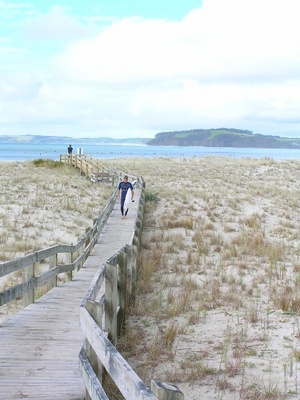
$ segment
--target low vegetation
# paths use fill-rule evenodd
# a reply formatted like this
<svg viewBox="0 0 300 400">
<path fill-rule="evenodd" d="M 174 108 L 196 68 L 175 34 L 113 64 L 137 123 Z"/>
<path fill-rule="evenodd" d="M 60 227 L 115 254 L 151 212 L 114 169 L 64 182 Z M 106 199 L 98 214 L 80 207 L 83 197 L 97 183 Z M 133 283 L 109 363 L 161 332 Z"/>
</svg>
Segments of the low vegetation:
<svg viewBox="0 0 300 400">
<path fill-rule="evenodd" d="M 101 185 L 96 185 L 80 176 L 77 171 L 58 162 L 47 160 L 36 160 L 29 162 L 1 163 L 0 185 L 1 189 L 0 216 L 0 241 L 1 247 L 0 262 L 16 258 L 30 252 L 49 247 L 56 244 L 75 244 L 84 234 L 86 228 L 92 226 L 94 218 L 98 217 L 112 192 L 112 187 Z"/>
<path fill-rule="evenodd" d="M 4 262 L 59 244 L 76 244 L 84 235 L 87 229 L 93 225 L 93 220 L 99 216 L 104 206 L 111 195 L 113 188 L 103 184 L 95 185 L 79 175 L 78 171 L 55 161 L 41 159 L 31 162 L 1 162 L 0 186 L 1 190 L 0 199 L 0 262 Z M 24 271 L 19 271 L 0 278 L 0 292 L 25 280 Z M 11 302 L 0 308 L 0 322 L 24 305 L 20 300 Z M 39 271 L 43 270 L 44 265 L 40 262 Z"/>
<path fill-rule="evenodd" d="M 152 377 L 177 384 L 188 399 L 295 399 L 299 397 L 299 318 L 300 310 L 299 287 L 299 231 L 300 211 L 298 178 L 300 166 L 299 161 L 276 162 L 270 159 L 235 159 L 219 157 L 204 157 L 189 159 L 131 160 L 130 170 L 144 176 L 148 193 L 153 195 L 153 201 L 147 203 L 143 236 L 143 247 L 139 263 L 140 268 L 138 301 L 131 307 L 127 333 L 121 340 L 120 345 L 125 356 L 143 380 L 149 384 Z M 113 160 L 114 165 L 124 170 L 129 161 Z"/>
<path fill-rule="evenodd" d="M 299 399 L 300 277 L 299 247 L 300 191 L 298 183 L 300 167 L 300 161 L 276 161 L 269 159 L 238 159 L 226 157 L 194 157 L 189 159 L 158 158 L 154 159 L 120 159 L 103 161 L 110 167 L 144 177 L 146 184 L 146 209 L 141 252 L 139 262 L 139 284 L 136 302 L 131 307 L 125 336 L 121 338 L 118 345 L 125 357 L 147 385 L 153 378 L 174 383 L 183 391 L 186 399 Z M 65 239 L 75 240 L 98 212 L 109 195 L 103 195 L 102 186 L 93 185 L 71 169 L 61 170 L 47 166 L 35 167 L 27 163 L 11 163 L 4 166 L 5 172 L 0 180 L 2 187 L 2 245 L 8 258 L 29 250 L 13 250 L 31 233 L 31 247 L 36 248 L 50 242 L 48 231 L 51 230 L 54 241 L 59 240 L 63 228 Z M 49 226 L 47 210 L 56 217 Z M 41 234 L 33 235 L 34 229 Z M 12 196 L 12 187 L 17 188 Z M 35 171 L 39 171 L 34 180 Z"/>
</svg>

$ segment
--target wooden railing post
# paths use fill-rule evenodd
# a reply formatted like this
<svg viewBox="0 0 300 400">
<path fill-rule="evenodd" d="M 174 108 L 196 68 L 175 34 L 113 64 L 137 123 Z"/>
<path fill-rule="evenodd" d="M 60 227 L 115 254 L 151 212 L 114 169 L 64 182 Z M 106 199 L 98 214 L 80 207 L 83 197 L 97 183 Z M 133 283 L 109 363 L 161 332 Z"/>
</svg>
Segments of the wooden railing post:
<svg viewBox="0 0 300 400">
<path fill-rule="evenodd" d="M 117 337 L 120 337 L 124 331 L 125 327 L 125 323 L 127 306 L 127 254 L 124 252 L 119 252 L 118 257 L 118 286 L 117 284 L 118 292 L 118 301 L 119 299 L 117 318 Z"/>
<path fill-rule="evenodd" d="M 29 304 L 34 303 L 35 299 L 35 291 L 33 288 L 32 290 L 27 292 L 23 297 L 23 301 L 24 307 L 28 306 Z M 35 267 L 33 263 L 26 268 L 24 270 L 24 278 L 25 282 L 30 280 L 30 279 L 34 278 L 35 274 Z"/>
<path fill-rule="evenodd" d="M 86 338 L 86 356 L 90 363 L 92 367 L 94 372 L 99 380 L 102 385 L 102 374 L 103 368 L 102 364 L 96 354 L 88 340 Z M 95 301 L 87 300 L 86 309 L 97 324 L 102 330 L 103 308 L 100 303 Z M 86 389 L 86 395 L 85 400 L 89 400 L 90 398 L 88 391 Z"/>
<path fill-rule="evenodd" d="M 49 270 L 56 267 L 57 265 L 57 261 L 58 259 L 57 254 L 55 254 L 50 257 L 49 258 Z M 57 286 L 57 275 L 55 275 L 52 280 L 53 281 L 49 281 L 47 289 L 48 291 L 52 288 L 56 286 Z"/>
<path fill-rule="evenodd" d="M 76 251 L 74 252 L 69 253 L 69 255 L 67 263 L 71 263 L 75 261 L 76 259 Z M 73 274 L 72 271 L 70 271 L 66 273 L 67 279 L 67 281 L 71 281 L 72 279 Z M 71 246 L 73 246 L 73 243 L 71 243 Z"/>
<path fill-rule="evenodd" d="M 135 301 L 136 288 L 137 276 L 137 246 L 131 245 L 132 246 L 126 245 L 125 252 L 126 250 L 127 258 L 127 302 L 131 302 L 130 303 Z"/>
<path fill-rule="evenodd" d="M 159 399 L 157 400 L 184 400 L 184 396 L 183 394 L 178 387 L 172 384 L 158 381 L 156 380 L 151 380 L 151 390 L 154 395 Z"/>
<path fill-rule="evenodd" d="M 118 285 L 117 276 L 117 266 L 112 264 L 111 262 L 107 262 L 105 266 L 105 329 L 108 333 L 108 338 L 115 346 L 117 339 L 117 318 L 118 296 L 118 292 L 117 283 Z"/>
<path fill-rule="evenodd" d="M 141 223 L 139 219 L 136 223 L 135 233 L 133 239 L 133 245 L 137 246 L 138 248 L 140 247 L 141 237 L 142 230 L 141 227 Z"/>
</svg>

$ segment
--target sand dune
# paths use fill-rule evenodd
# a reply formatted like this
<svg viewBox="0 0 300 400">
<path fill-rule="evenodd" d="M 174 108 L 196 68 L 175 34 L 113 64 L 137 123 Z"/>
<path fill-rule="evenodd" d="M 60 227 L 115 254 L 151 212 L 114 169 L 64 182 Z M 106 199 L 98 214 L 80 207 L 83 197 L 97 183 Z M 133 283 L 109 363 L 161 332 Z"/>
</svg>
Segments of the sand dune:
<svg viewBox="0 0 300 400">
<path fill-rule="evenodd" d="M 140 376 L 147 382 L 154 378 L 176 383 L 189 400 L 210 399 L 268 399 L 299 398 L 300 329 L 299 324 L 300 300 L 299 288 L 300 282 L 299 240 L 300 214 L 299 161 L 276 162 L 269 159 L 239 159 L 219 157 L 204 157 L 188 159 L 133 160 L 129 163 L 114 160 L 115 165 L 128 165 L 145 179 L 147 191 L 157 195 L 157 207 L 148 209 L 144 231 L 142 265 L 146 272 L 141 278 L 141 293 L 136 306 L 132 311 L 128 336 L 122 343 L 126 355 Z M 154 272 L 151 279 L 146 276 L 150 271 Z"/>
<path fill-rule="evenodd" d="M 211 399 L 297 399 L 299 390 L 300 330 L 299 324 L 300 296 L 299 225 L 300 221 L 299 186 L 300 161 L 274 161 L 270 159 L 241 159 L 221 157 L 195 157 L 188 159 L 127 159 L 103 160 L 107 165 L 134 175 L 143 175 L 148 198 L 140 266 L 141 270 L 139 299 L 132 309 L 126 336 L 120 342 L 123 353 L 135 370 L 147 384 L 154 378 L 176 383 L 188 400 Z M 0 217 L 2 221 L 0 231 L 2 261 L 61 240 L 75 242 L 101 210 L 112 189 L 92 184 L 71 169 L 60 171 L 34 169 L 30 163 L 1 163 L 3 172 L 0 178 L 1 194 Z"/>
</svg>

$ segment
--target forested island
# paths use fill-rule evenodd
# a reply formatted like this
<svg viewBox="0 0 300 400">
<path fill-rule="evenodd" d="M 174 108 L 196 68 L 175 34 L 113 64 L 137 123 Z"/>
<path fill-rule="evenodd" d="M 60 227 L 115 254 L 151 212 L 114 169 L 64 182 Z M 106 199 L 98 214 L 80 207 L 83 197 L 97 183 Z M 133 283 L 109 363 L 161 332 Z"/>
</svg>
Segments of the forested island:
<svg viewBox="0 0 300 400">
<path fill-rule="evenodd" d="M 197 129 L 180 131 L 166 132 L 162 132 L 155 135 L 155 138 L 148 141 L 146 145 L 181 146 L 191 146 L 214 147 L 256 148 L 288 148 L 295 149 L 300 148 L 300 138 L 288 138 L 268 135 L 264 135 L 259 133 L 255 134 L 251 131 L 231 128 L 221 128 L 217 129 Z"/>
</svg>

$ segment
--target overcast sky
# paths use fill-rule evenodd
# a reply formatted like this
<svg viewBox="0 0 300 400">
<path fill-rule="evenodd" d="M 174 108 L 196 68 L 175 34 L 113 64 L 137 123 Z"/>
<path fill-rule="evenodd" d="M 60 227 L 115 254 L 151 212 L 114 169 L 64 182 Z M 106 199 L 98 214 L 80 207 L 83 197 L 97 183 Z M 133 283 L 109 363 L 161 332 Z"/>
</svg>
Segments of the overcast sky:
<svg viewBox="0 0 300 400">
<path fill-rule="evenodd" d="M 300 137 L 300 0 L 153 0 L 149 1 L 133 0 L 21 0 L 0 1 L 0 135 L 40 134 L 79 137 L 153 137 L 157 132 L 202 128 L 226 127 L 251 130 L 255 133 Z"/>
</svg>

